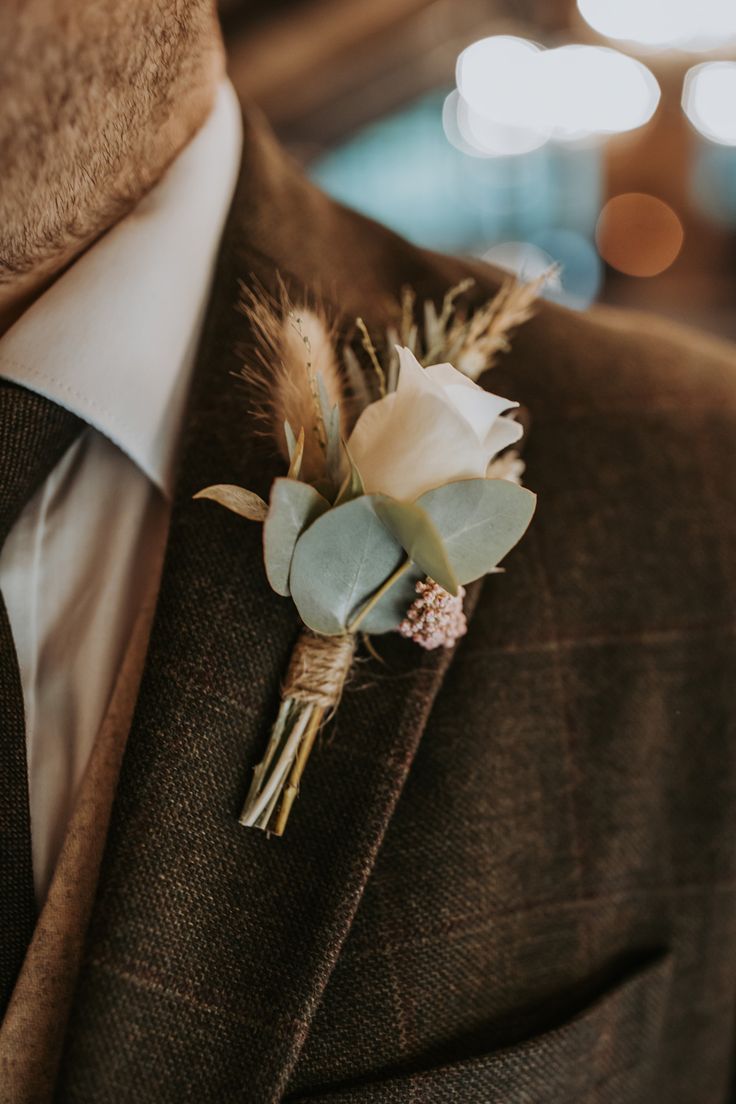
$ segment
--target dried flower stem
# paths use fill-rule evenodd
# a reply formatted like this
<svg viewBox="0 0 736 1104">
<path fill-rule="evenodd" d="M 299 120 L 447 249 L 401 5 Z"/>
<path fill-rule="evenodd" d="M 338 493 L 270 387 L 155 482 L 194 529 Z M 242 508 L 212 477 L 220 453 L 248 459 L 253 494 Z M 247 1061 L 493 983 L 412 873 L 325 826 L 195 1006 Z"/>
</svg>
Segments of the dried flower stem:
<svg viewBox="0 0 736 1104">
<path fill-rule="evenodd" d="M 304 630 L 294 650 L 279 711 L 264 758 L 254 771 L 253 778 L 240 819 L 241 825 L 257 828 L 279 836 L 283 834 L 299 790 L 301 779 L 319 730 L 327 716 L 337 707 L 352 661 L 356 640 L 353 635 L 323 636 Z"/>
<path fill-rule="evenodd" d="M 294 703 L 287 699 L 283 702 L 277 723 L 274 728 L 266 757 L 254 772 L 253 782 L 239 822 L 245 826 L 267 828 L 268 815 L 264 819 L 264 810 L 269 815 L 274 806 L 274 797 L 280 794 L 284 780 L 294 760 L 309 719 L 309 712 L 304 709 L 298 709 L 295 722 L 290 724 L 287 717 Z"/>
<path fill-rule="evenodd" d="M 414 326 L 414 310 L 416 298 L 416 294 L 413 288 L 409 286 L 405 286 L 402 290 L 401 311 L 401 337 L 403 344 L 409 345 L 410 335 Z"/>
<path fill-rule="evenodd" d="M 452 288 L 449 289 L 444 296 L 442 310 L 438 320 L 441 327 L 445 329 L 448 325 L 455 310 L 455 305 L 458 298 L 459 298 L 474 286 L 475 281 L 472 277 L 468 277 Z"/>
<path fill-rule="evenodd" d="M 360 330 L 362 335 L 362 344 L 364 349 L 369 356 L 373 367 L 379 382 L 379 389 L 381 397 L 386 396 L 386 378 L 375 348 L 366 325 L 363 319 L 359 317 L 356 320 L 356 324 Z"/>
<path fill-rule="evenodd" d="M 272 828 L 273 833 L 277 836 L 282 836 L 286 827 L 294 802 L 298 794 L 301 778 L 314 744 L 317 734 L 324 719 L 324 709 L 319 706 L 314 706 L 311 711 L 304 734 L 299 745 L 299 749 L 286 786 L 283 791 L 280 807 Z"/>
</svg>

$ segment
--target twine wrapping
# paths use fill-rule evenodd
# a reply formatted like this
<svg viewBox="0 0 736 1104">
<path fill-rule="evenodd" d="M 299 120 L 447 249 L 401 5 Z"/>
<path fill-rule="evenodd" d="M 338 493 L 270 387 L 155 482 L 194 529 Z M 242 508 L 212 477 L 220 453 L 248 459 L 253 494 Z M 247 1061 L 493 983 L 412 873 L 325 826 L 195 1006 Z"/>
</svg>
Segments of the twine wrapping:
<svg viewBox="0 0 736 1104">
<path fill-rule="evenodd" d="M 356 637 L 353 633 L 326 637 L 306 630 L 300 636 L 295 646 L 282 690 L 283 698 L 318 706 L 325 712 L 333 711 L 339 703 L 343 688 L 352 663 L 356 645 Z"/>
<path fill-rule="evenodd" d="M 352 632 L 328 637 L 305 629 L 296 642 L 282 690 L 280 711 L 272 731 L 265 757 L 254 769 L 254 775 L 240 819 L 240 824 L 261 829 L 276 835 L 282 835 L 298 792 L 302 775 L 319 730 L 325 720 L 338 706 L 352 663 L 356 646 L 356 636 Z"/>
</svg>

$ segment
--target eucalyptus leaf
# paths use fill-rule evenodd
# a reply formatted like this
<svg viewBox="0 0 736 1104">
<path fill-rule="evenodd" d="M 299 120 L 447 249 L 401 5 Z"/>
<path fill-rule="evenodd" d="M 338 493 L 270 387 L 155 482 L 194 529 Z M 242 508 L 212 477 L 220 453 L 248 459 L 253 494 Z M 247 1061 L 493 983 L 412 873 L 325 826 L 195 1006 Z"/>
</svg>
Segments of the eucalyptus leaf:
<svg viewBox="0 0 736 1104">
<path fill-rule="evenodd" d="M 200 491 L 194 495 L 194 499 L 209 499 L 216 502 L 242 517 L 256 521 L 264 521 L 268 513 L 268 506 L 264 500 L 254 493 L 236 485 L 212 485 Z"/>
<path fill-rule="evenodd" d="M 328 635 L 338 634 L 345 630 L 352 617 L 397 569 L 405 558 L 401 545 L 389 532 L 376 514 L 373 496 L 362 496 L 327 511 L 314 522 L 297 541 L 291 567 L 290 582 L 291 594 L 302 620 L 314 631 Z M 381 622 L 386 628 L 369 628 L 367 618 L 363 625 L 366 631 L 387 631 L 399 624 L 403 612 L 392 619 L 385 613 Z"/>
<path fill-rule="evenodd" d="M 359 631 L 375 635 L 394 631 L 405 617 L 410 606 L 416 598 L 416 582 L 424 576 L 424 572 L 412 564 L 408 571 L 395 582 L 360 621 Z"/>
<path fill-rule="evenodd" d="M 295 545 L 305 529 L 329 508 L 329 503 L 312 485 L 285 478 L 277 478 L 273 485 L 263 536 L 266 573 L 270 584 L 277 593 L 287 597 L 290 593 L 289 578 Z"/>
<path fill-rule="evenodd" d="M 424 509 L 416 503 L 401 502 L 382 495 L 375 495 L 375 512 L 405 550 L 410 559 L 427 575 L 452 594 L 457 595 L 458 581 L 438 530 Z"/>
<path fill-rule="evenodd" d="M 444 547 L 459 582 L 463 584 L 485 575 L 497 565 L 522 537 L 530 522 L 536 506 L 536 495 L 507 480 L 474 479 L 450 483 L 427 492 L 417 500 L 417 504 L 429 515 L 442 538 Z"/>
</svg>

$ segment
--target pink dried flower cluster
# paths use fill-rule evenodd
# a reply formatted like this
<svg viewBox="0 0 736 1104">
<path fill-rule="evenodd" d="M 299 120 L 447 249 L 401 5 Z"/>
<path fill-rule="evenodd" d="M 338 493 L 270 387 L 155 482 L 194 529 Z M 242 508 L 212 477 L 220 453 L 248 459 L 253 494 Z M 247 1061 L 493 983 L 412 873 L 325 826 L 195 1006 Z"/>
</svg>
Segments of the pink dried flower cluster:
<svg viewBox="0 0 736 1104">
<path fill-rule="evenodd" d="M 428 650 L 432 650 L 440 646 L 448 648 L 467 632 L 467 621 L 463 608 L 464 588 L 460 585 L 457 596 L 452 595 L 433 580 L 429 578 L 416 582 L 415 589 L 418 595 L 410 607 L 398 630 L 403 635 Z"/>
</svg>

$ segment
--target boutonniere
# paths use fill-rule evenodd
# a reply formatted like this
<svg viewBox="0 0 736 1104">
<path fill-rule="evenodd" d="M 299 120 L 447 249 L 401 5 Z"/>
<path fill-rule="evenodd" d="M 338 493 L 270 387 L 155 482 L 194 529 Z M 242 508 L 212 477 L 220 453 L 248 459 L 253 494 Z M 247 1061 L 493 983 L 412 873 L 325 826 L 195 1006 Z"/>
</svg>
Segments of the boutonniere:
<svg viewBox="0 0 736 1104">
<path fill-rule="evenodd" d="M 368 373 L 362 368 L 354 350 L 347 345 L 340 365 L 334 335 L 318 312 L 249 292 L 244 306 L 259 340 L 259 368 L 243 371 L 264 397 L 263 412 L 284 459 L 284 474 L 273 482 L 268 503 L 248 489 L 231 485 L 209 486 L 194 497 L 211 499 L 252 522 L 262 523 L 265 572 L 275 593 L 293 602 L 303 626 L 284 679 L 280 706 L 262 761 L 255 766 L 240 823 L 282 835 L 318 732 L 338 706 L 360 640 L 395 631 L 424 648 L 450 647 L 467 631 L 463 603 L 465 585 L 494 571 L 527 529 L 535 508 L 535 495 L 520 485 L 523 466 L 515 447 L 523 433 L 514 402 L 485 390 L 473 382 L 507 344 L 510 330 L 528 317 L 540 283 L 521 285 L 511 280 L 487 306 L 467 317 L 456 304 L 472 280 L 448 292 L 440 312 L 427 302 L 421 328 L 414 320 L 414 295 L 406 291 L 398 319 L 377 347 L 362 319 L 356 320 Z"/>
</svg>

